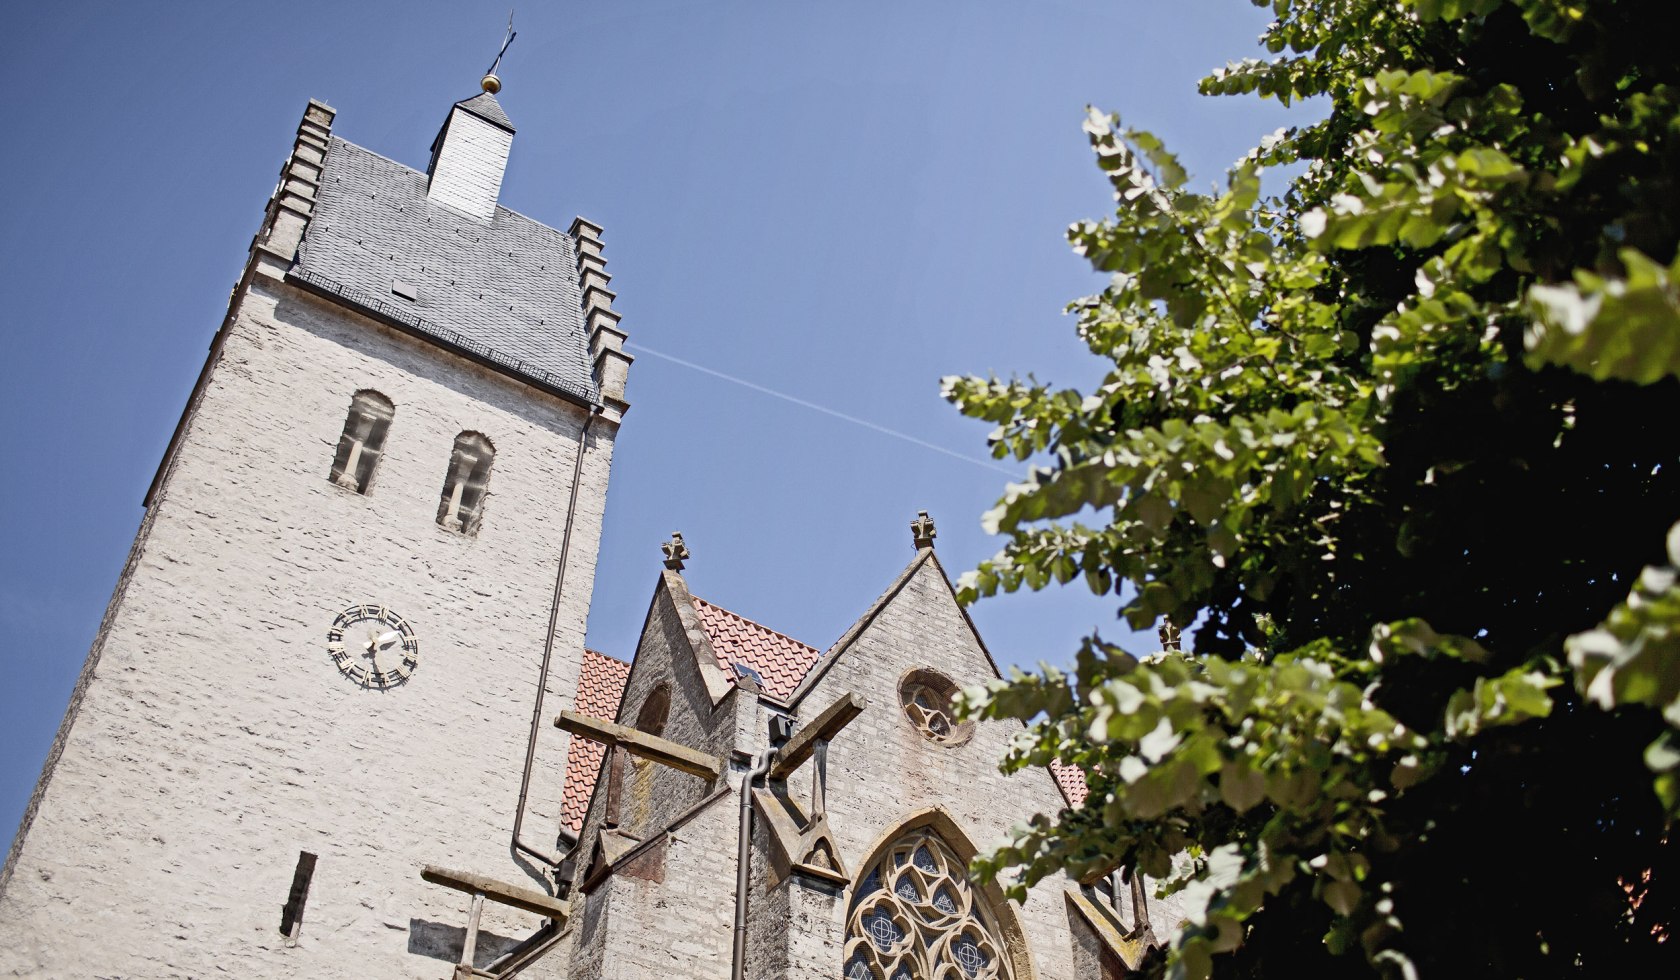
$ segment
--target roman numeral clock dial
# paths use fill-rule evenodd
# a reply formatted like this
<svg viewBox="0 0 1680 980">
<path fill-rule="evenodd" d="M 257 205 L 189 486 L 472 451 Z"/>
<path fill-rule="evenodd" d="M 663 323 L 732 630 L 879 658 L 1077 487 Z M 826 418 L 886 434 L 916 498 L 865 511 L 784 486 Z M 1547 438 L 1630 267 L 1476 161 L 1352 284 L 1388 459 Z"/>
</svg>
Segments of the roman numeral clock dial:
<svg viewBox="0 0 1680 980">
<path fill-rule="evenodd" d="M 327 651 L 343 675 L 365 688 L 386 689 L 406 683 L 418 664 L 418 642 L 414 631 L 407 621 L 384 605 L 360 604 L 349 607 L 337 615 L 328 631 Z"/>
</svg>

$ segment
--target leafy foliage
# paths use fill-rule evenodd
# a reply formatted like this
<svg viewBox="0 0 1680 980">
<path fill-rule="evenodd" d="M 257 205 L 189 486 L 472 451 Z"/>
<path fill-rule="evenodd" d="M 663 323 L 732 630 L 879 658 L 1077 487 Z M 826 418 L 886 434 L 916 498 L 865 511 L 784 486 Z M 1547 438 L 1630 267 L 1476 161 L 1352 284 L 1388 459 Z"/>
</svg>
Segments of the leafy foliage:
<svg viewBox="0 0 1680 980">
<path fill-rule="evenodd" d="M 1657 774 L 1656 789 L 1671 816 L 1680 815 L 1680 713 L 1680 522 L 1667 533 L 1668 565 L 1644 568 L 1628 598 L 1614 609 L 1600 627 L 1568 638 L 1565 644 L 1580 692 L 1603 709 L 1633 704 L 1659 708 L 1670 727 L 1646 750 L 1647 763 Z"/>
<path fill-rule="evenodd" d="M 1027 723 L 1002 765 L 1010 771 L 1058 760 L 1083 770 L 1092 791 L 1084 806 L 1030 821 L 975 867 L 1018 888 L 1064 869 L 1082 880 L 1122 866 L 1146 872 L 1184 900 L 1188 918 L 1163 968 L 1178 976 L 1281 974 L 1296 970 L 1397 974 L 1596 975 L 1680 952 L 1657 939 L 1673 927 L 1677 866 L 1667 835 L 1680 784 L 1680 573 L 1660 565 L 1662 533 L 1680 514 L 1680 65 L 1656 30 L 1663 4 L 1598 0 L 1271 0 L 1277 18 L 1261 40 L 1279 58 L 1233 63 L 1202 81 L 1203 92 L 1327 102 L 1322 122 L 1269 137 L 1230 169 L 1223 190 L 1198 194 L 1160 138 L 1093 111 L 1084 126 L 1115 195 L 1115 217 L 1071 226 L 1072 247 L 1111 279 L 1108 289 L 1073 304 L 1081 339 L 1113 368 L 1091 393 L 1030 381 L 948 377 L 944 392 L 965 414 L 993 422 L 996 457 L 1042 461 L 984 519 L 1008 544 L 961 582 L 963 600 L 1075 581 L 1119 597 L 1130 625 L 1193 624 L 1194 651 L 1136 657 L 1092 636 L 1069 672 L 1049 667 L 966 693 L 969 713 Z M 1298 174 L 1277 198 L 1261 194 L 1262 168 L 1293 164 Z"/>
</svg>

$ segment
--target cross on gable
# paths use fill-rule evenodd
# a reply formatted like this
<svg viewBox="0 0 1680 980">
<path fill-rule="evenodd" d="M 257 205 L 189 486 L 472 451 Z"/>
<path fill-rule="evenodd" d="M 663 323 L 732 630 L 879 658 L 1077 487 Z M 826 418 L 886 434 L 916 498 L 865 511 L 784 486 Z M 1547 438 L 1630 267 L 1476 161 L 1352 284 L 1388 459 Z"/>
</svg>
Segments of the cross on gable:
<svg viewBox="0 0 1680 980">
<path fill-rule="evenodd" d="M 911 522 L 910 526 L 913 536 L 913 543 L 918 550 L 933 547 L 933 540 L 937 534 L 935 524 L 926 510 L 918 511 L 918 517 Z"/>
<path fill-rule="evenodd" d="M 674 571 L 680 571 L 684 566 L 684 561 L 691 556 L 680 532 L 673 532 L 671 540 L 662 544 L 661 548 L 664 555 L 664 563 L 665 567 Z"/>
</svg>

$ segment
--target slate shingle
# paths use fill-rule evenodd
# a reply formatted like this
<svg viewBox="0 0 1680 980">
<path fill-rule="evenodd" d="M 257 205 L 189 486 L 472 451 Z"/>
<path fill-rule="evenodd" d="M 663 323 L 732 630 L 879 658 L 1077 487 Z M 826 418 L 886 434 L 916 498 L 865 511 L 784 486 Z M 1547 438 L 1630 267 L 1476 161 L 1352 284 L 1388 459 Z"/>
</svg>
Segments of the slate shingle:
<svg viewBox="0 0 1680 980">
<path fill-rule="evenodd" d="M 513 124 L 497 100 L 489 92 L 485 92 L 455 104 L 459 107 L 511 132 L 515 131 Z"/>
<path fill-rule="evenodd" d="M 427 200 L 427 175 L 334 136 L 330 142 L 315 210 L 291 273 L 310 285 L 387 314 L 443 341 L 471 349 L 517 374 L 554 387 L 590 403 L 598 400 L 584 326 L 574 240 L 566 234 L 498 205 L 488 225 Z M 418 298 L 410 300 L 393 292 L 394 282 L 412 286 Z"/>
</svg>

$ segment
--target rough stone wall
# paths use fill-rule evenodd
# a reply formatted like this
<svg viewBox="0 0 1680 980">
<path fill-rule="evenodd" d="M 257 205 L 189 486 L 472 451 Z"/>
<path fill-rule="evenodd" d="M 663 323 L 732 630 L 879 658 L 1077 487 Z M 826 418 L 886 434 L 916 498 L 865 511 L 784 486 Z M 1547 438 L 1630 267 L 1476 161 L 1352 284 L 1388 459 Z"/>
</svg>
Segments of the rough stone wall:
<svg viewBox="0 0 1680 980">
<path fill-rule="evenodd" d="M 690 654 L 679 604 L 687 595 L 672 596 L 669 579 L 662 579 L 654 593 L 615 720 L 632 726 L 649 696 L 662 685 L 669 689 L 670 703 L 662 737 L 719 757 L 728 757 L 734 745 L 735 717 L 742 699 L 732 690 L 715 706 Z M 664 828 L 715 789 L 701 778 L 619 753 L 622 776 L 619 831 L 639 839 Z M 578 875 L 582 878 L 590 848 L 605 818 L 610 754 L 601 767 L 578 839 Z"/>
<path fill-rule="evenodd" d="M 770 834 L 762 819 L 756 819 L 753 838 L 746 977 L 756 980 L 768 980 L 804 976 L 800 964 L 828 964 L 830 968 L 823 976 L 838 977 L 844 942 L 844 927 L 839 911 L 845 905 L 846 889 L 796 871 L 773 887 L 766 886 L 770 878 Z"/>
<path fill-rule="evenodd" d="M 96 644 L 100 656 L 0 903 L 0 976 L 440 976 L 458 950 L 468 897 L 420 882 L 421 863 L 443 863 L 531 885 L 509 856 L 509 839 L 582 412 L 284 286 L 258 279 L 245 299 L 151 511 L 133 572 Z M 569 705 L 582 647 L 615 425 L 596 423 L 585 464 L 545 715 Z M 325 649 L 326 628 L 343 607 L 381 601 L 409 619 L 420 639 L 420 664 L 408 684 L 389 691 L 361 690 L 338 672 Z M 397 405 L 378 470 L 366 497 L 330 484 L 327 476 L 353 391 L 378 389 Z M 453 438 L 468 428 L 489 435 L 497 450 L 482 527 L 469 538 L 434 523 Z M 566 737 L 545 724 L 525 834 L 545 846 L 557 826 Z M 277 927 L 300 849 L 320 855 L 297 947 L 288 947 Z M 480 948 L 486 957 L 538 928 L 539 918 L 489 907 Z"/>
<path fill-rule="evenodd" d="M 900 708 L 898 689 L 902 675 L 915 668 L 931 668 L 962 684 L 978 683 L 995 675 L 936 563 L 923 563 L 803 697 L 797 712 L 803 720 L 822 710 L 843 693 L 854 692 L 867 698 L 870 706 L 830 744 L 827 797 L 829 821 L 848 872 L 854 876 L 913 814 L 938 806 L 948 814 L 973 847 L 986 848 L 1005 836 L 1008 826 L 1037 812 L 1052 813 L 1066 804 L 1049 772 L 1033 770 L 1005 777 L 996 766 L 1018 724 L 980 723 L 967 743 L 950 746 L 933 743 L 912 726 Z M 1017 971 L 1016 980 L 1074 977 L 1068 914 L 1062 894 L 1069 882 L 1059 874 L 1034 889 L 1025 904 L 1012 907 L 1027 943 L 1034 972 Z M 795 964 L 788 977 L 802 980 L 836 976 L 841 967 L 839 950 L 830 961 Z M 788 787 L 795 799 L 806 800 L 808 781 Z M 845 902 L 837 903 L 836 916 L 844 916 Z M 946 841 L 962 853 L 963 841 Z"/>
<path fill-rule="evenodd" d="M 743 698 L 734 689 L 714 706 L 686 637 L 682 603 L 689 602 L 679 576 L 661 579 L 625 688 L 618 719 L 622 724 L 633 725 L 648 697 L 660 686 L 669 687 L 670 705 L 662 737 L 719 757 L 727 757 L 735 746 L 735 715 Z M 619 829 L 638 839 L 663 828 L 705 796 L 712 789 L 702 779 L 652 762 L 632 758 L 625 761 Z"/>
<path fill-rule="evenodd" d="M 572 955 L 568 972 L 562 975 L 548 959 L 537 965 L 544 971 L 530 973 L 534 980 L 562 977 L 572 980 L 727 980 L 731 968 L 737 800 L 733 792 L 721 795 L 672 830 L 652 836 L 639 851 L 626 855 L 620 867 L 585 894 L 574 893 Z M 727 775 L 732 782 L 740 778 L 738 768 Z"/>
<path fill-rule="evenodd" d="M 768 705 L 741 692 L 726 697 L 715 712 L 683 636 L 681 580 L 667 576 L 656 594 L 620 711 L 620 721 L 633 722 L 647 696 L 661 684 L 671 684 L 672 698 L 665 736 L 712 752 L 735 748 L 729 794 L 661 840 L 660 829 L 692 803 L 694 779 L 672 773 L 672 782 L 662 782 L 663 767 L 626 768 L 621 827 L 646 840 L 587 894 L 578 893 L 568 980 L 728 976 L 734 896 L 735 791 L 748 757 L 762 750 Z M 829 747 L 828 817 L 849 873 L 855 875 L 908 819 L 937 807 L 957 825 L 947 842 L 967 853 L 996 841 L 1012 821 L 1065 805 L 1047 771 L 1004 777 L 995 768 L 1014 726 L 984 724 L 961 746 L 935 745 L 910 725 L 899 708 L 898 682 L 909 669 L 932 668 L 964 684 L 992 677 L 992 669 L 935 563 L 924 561 L 804 696 L 797 713 L 807 720 L 845 692 L 861 693 L 871 704 Z M 768 888 L 768 829 L 755 820 L 750 881 L 747 976 L 759 980 L 814 980 L 839 974 L 849 891 L 797 875 Z M 1028 950 L 1017 980 L 1077 977 L 1074 942 L 1063 892 L 1069 883 L 1059 876 L 1037 887 L 1024 905 L 999 910 Z M 803 805 L 810 799 L 810 765 L 789 780 L 788 792 Z M 585 852 L 600 828 L 603 783 L 584 826 Z M 541 977 L 561 976 L 551 963 Z M 637 779 L 649 787 L 639 797 Z"/>
<path fill-rule="evenodd" d="M 733 791 L 671 831 L 666 830 L 719 789 L 699 778 L 650 762 L 624 760 L 619 830 L 651 845 L 585 894 L 577 886 L 569 979 L 729 976 L 735 868 L 735 794 L 742 766 L 731 766 L 724 778 Z M 736 746 L 741 714 L 757 717 L 757 701 L 732 688 L 715 706 L 690 645 L 693 613 L 682 578 L 667 571 L 656 588 L 618 713 L 619 722 L 633 725 L 646 699 L 661 685 L 670 689 L 670 705 L 662 737 L 726 759 Z M 608 772 L 603 766 L 580 836 L 578 871 L 580 885 L 605 816 Z"/>
<path fill-rule="evenodd" d="M 1074 976 L 1091 978 L 1095 980 L 1111 980 L 1120 976 L 1115 967 L 1112 956 L 1096 933 L 1078 913 L 1070 909 L 1069 917 L 1072 935 L 1072 959 Z"/>
<path fill-rule="evenodd" d="M 485 221 L 493 218 L 510 150 L 513 134 L 459 108 L 453 108 L 431 173 L 427 195 L 430 199 Z"/>
</svg>

